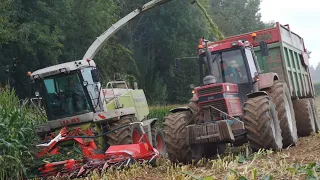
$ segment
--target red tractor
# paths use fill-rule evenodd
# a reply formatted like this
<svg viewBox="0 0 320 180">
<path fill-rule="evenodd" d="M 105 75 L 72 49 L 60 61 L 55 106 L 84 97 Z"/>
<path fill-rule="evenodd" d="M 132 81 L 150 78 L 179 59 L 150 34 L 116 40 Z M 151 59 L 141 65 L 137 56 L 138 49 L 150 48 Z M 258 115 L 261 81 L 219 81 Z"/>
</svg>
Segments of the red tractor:
<svg viewBox="0 0 320 180">
<path fill-rule="evenodd" d="M 169 159 L 175 162 L 189 162 L 193 159 L 197 161 L 203 157 L 209 157 L 224 152 L 227 142 L 237 147 L 249 141 L 252 150 L 256 151 L 261 148 L 275 150 L 295 144 L 300 136 L 307 136 L 319 129 L 319 123 L 316 113 L 314 97 L 314 90 L 309 71 L 307 51 L 304 46 L 303 39 L 289 29 L 277 23 L 276 27 L 231 37 L 217 42 L 210 42 L 204 39 L 200 39 L 199 50 L 199 62 L 202 85 L 193 89 L 193 97 L 187 107 L 179 107 L 171 110 L 164 123 L 165 141 Z"/>
</svg>

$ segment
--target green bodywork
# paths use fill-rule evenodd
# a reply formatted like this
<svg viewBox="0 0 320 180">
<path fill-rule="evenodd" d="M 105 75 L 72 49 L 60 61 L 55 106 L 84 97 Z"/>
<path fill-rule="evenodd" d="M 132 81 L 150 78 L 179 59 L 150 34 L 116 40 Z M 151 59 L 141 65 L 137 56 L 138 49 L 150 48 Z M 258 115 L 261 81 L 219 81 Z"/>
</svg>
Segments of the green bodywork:
<svg viewBox="0 0 320 180">
<path fill-rule="evenodd" d="M 134 107 L 136 112 L 135 115 L 138 121 L 141 121 L 147 117 L 149 113 L 149 110 L 146 98 L 143 90 L 128 90 L 128 91 L 121 95 L 122 96 L 117 97 L 119 104 L 122 105 L 122 108 L 127 108 Z M 115 110 L 116 108 L 116 101 L 114 98 L 113 100 L 107 103 L 107 111 L 110 110 Z"/>
<path fill-rule="evenodd" d="M 117 109 L 121 109 L 125 111 L 128 108 L 132 108 L 132 106 L 135 110 L 135 113 L 133 114 L 137 119 L 139 121 L 143 121 L 147 117 L 149 113 L 149 109 L 147 101 L 143 90 L 134 90 L 128 89 L 127 91 L 119 96 L 117 96 L 118 103 L 123 106 L 120 108 L 116 108 L 116 100 L 114 99 L 110 100 L 106 105 L 107 109 L 107 112 L 112 111 Z M 100 129 L 99 123 L 93 122 L 94 121 L 90 122 L 79 124 L 68 126 L 69 130 L 74 130 L 78 128 L 85 131 L 89 128 L 94 132 L 97 134 L 102 134 L 101 130 Z M 106 145 L 105 141 L 103 137 L 100 137 L 95 139 L 96 145 L 100 148 L 106 147 Z M 60 132 L 61 128 L 59 128 L 55 130 L 56 135 Z M 66 141 L 65 145 L 71 142 Z M 106 121 L 110 120 L 107 117 Z M 111 119 L 114 121 L 114 118 Z M 121 116 L 120 114 L 119 117 Z"/>
<path fill-rule="evenodd" d="M 297 48 L 290 44 L 285 42 L 278 42 L 276 43 L 268 44 L 269 56 L 265 57 L 261 56 L 260 46 L 254 48 L 255 54 L 256 54 L 261 71 L 263 73 L 273 72 L 278 74 L 280 80 L 284 80 L 288 85 L 291 91 L 291 95 L 293 99 L 301 98 L 306 97 L 314 97 L 314 90 L 312 82 L 310 76 L 309 67 L 305 62 L 302 55 L 302 50 Z"/>
</svg>

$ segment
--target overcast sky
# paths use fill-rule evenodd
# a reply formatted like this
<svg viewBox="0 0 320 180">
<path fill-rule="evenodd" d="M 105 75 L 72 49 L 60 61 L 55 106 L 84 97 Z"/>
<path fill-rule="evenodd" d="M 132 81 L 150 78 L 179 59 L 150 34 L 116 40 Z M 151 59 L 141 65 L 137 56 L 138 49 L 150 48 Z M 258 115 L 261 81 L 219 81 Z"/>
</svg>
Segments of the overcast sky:
<svg viewBox="0 0 320 180">
<path fill-rule="evenodd" d="M 280 22 L 280 24 L 289 24 L 291 30 L 301 36 L 304 40 L 306 48 L 311 52 L 310 64 L 315 67 L 320 61 L 320 7 L 320 1 L 314 0 L 262 0 L 261 8 L 262 20 L 266 22 L 272 20 Z"/>
</svg>

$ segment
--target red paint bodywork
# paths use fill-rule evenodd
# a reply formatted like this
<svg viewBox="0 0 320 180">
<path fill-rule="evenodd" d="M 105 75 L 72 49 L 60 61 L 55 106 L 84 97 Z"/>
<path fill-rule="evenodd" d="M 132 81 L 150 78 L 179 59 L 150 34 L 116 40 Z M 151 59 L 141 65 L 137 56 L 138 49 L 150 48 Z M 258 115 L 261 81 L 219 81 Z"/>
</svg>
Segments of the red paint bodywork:
<svg viewBox="0 0 320 180">
<path fill-rule="evenodd" d="M 132 162 L 142 163 L 146 161 L 152 160 L 160 157 L 159 153 L 156 149 L 152 147 L 145 133 L 141 135 L 138 143 L 134 144 L 120 145 L 110 146 L 104 154 L 95 153 L 95 150 L 97 150 L 97 146 L 92 138 L 85 140 L 82 138 L 73 138 L 70 136 L 77 136 L 81 135 L 86 136 L 94 136 L 90 129 L 84 131 L 77 129 L 74 131 L 69 131 L 65 126 L 59 133 L 65 138 L 55 142 L 54 142 L 48 147 L 43 149 L 38 155 L 38 157 L 42 157 L 46 154 L 59 154 L 59 143 L 67 141 L 73 141 L 77 143 L 81 148 L 83 154 L 85 158 L 81 160 L 76 160 L 72 159 L 58 162 L 49 163 L 42 166 L 38 168 L 39 172 L 39 177 L 47 178 L 52 176 L 65 177 L 82 177 L 86 175 L 90 172 L 94 170 L 102 171 L 107 169 L 113 166 L 119 167 L 126 163 L 134 163 Z"/>
<path fill-rule="evenodd" d="M 227 83 L 222 83 L 218 84 L 213 84 L 207 85 L 200 87 L 196 88 L 196 96 L 200 98 L 200 97 L 204 97 L 206 96 L 222 94 L 231 95 L 238 95 L 239 92 L 237 84 Z M 232 116 L 242 116 L 242 107 L 241 102 L 239 97 L 225 97 L 227 98 L 222 98 L 206 101 L 200 102 L 198 103 L 198 107 L 199 109 L 202 105 L 210 103 L 210 104 L 214 104 L 216 102 L 223 100 L 226 107 L 226 113 Z M 212 88 L 218 86 L 222 86 L 222 91 L 218 92 L 201 95 L 198 94 L 199 90 Z M 214 117 L 218 120 L 221 120 L 221 117 Z"/>
<path fill-rule="evenodd" d="M 276 22 L 276 23 L 275 27 L 255 31 L 243 34 L 228 37 L 223 40 L 215 42 L 208 42 L 208 46 L 210 51 L 212 52 L 232 48 L 232 42 L 237 41 L 248 41 L 254 47 L 259 46 L 259 42 L 263 40 L 268 44 L 279 42 L 283 42 L 281 35 L 281 26 L 279 22 Z M 303 46 L 303 50 L 306 54 L 307 51 L 305 47 L 304 41 L 301 37 L 301 39 Z M 199 39 L 199 44 L 205 47 L 205 44 L 203 43 L 203 39 Z M 283 25 L 290 31 L 290 27 L 287 23 L 287 25 Z M 256 37 L 255 39 L 252 37 L 252 33 L 256 33 Z M 247 44 L 242 44 L 245 46 L 250 46 Z M 199 53 L 201 54 L 203 53 L 200 49 Z M 308 64 L 308 62 L 305 63 Z"/>
</svg>

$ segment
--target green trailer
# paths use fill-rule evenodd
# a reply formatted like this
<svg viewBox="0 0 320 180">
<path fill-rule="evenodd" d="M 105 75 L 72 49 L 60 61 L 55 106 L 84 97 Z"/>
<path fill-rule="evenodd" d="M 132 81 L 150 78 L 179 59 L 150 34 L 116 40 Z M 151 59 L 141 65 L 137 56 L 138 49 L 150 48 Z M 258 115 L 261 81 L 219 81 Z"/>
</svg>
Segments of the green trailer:
<svg viewBox="0 0 320 180">
<path fill-rule="evenodd" d="M 315 94 L 314 88 L 311 77 L 310 73 L 309 64 L 309 57 L 307 51 L 305 47 L 303 38 L 291 31 L 289 25 L 281 25 L 278 21 L 275 27 L 235 36 L 229 37 L 224 41 L 239 40 L 247 40 L 253 44 L 255 53 L 262 73 L 267 73 L 272 72 L 277 73 L 280 79 L 285 81 L 288 85 L 291 92 L 291 96 L 293 100 L 303 98 L 314 98 Z M 260 49 L 260 41 L 266 41 L 268 48 L 268 56 L 262 56 Z M 253 33 L 255 36 L 254 40 L 252 37 Z"/>
</svg>

